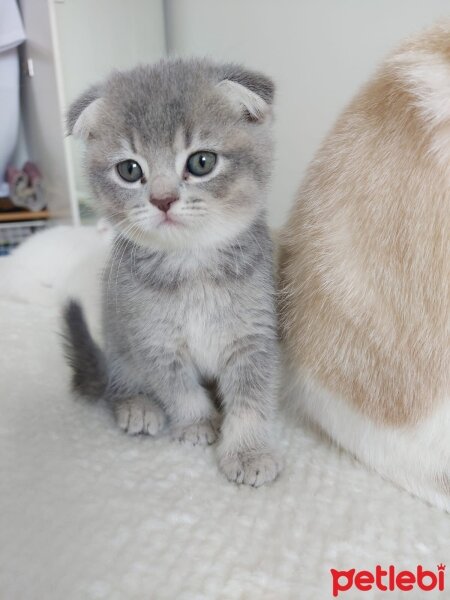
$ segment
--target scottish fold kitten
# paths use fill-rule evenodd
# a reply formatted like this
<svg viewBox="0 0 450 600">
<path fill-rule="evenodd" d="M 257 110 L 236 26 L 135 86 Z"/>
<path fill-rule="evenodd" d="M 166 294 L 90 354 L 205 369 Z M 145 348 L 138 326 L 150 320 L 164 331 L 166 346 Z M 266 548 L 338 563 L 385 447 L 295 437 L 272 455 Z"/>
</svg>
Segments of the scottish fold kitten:
<svg viewBox="0 0 450 600">
<path fill-rule="evenodd" d="M 272 448 L 272 431 L 276 401 L 278 355 L 271 242 L 265 220 L 265 192 L 272 166 L 271 116 L 274 86 L 265 76 L 231 65 L 216 65 L 208 62 L 174 60 L 117 73 L 85 93 L 69 108 L 68 131 L 86 141 L 86 170 L 101 213 L 114 225 L 118 234 L 103 284 L 104 351 L 99 349 L 87 329 L 80 305 L 71 301 L 65 312 L 68 340 L 68 356 L 73 369 L 73 389 L 92 400 L 103 396 L 114 409 L 119 427 L 131 434 L 157 434 L 167 421 L 175 439 L 210 445 L 221 430 L 218 451 L 220 468 L 230 480 L 257 486 L 275 479 L 280 467 Z M 205 387 L 212 381 L 216 382 L 223 415 L 219 414 Z"/>
</svg>

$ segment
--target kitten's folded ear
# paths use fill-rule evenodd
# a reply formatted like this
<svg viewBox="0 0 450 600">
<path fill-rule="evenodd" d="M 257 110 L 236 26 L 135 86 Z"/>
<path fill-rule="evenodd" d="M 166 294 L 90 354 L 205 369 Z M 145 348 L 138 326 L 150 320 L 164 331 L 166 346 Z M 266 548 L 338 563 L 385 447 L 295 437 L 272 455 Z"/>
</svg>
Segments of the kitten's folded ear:
<svg viewBox="0 0 450 600">
<path fill-rule="evenodd" d="M 100 111 L 103 107 L 104 101 L 101 95 L 101 88 L 98 86 L 93 86 L 85 92 L 71 104 L 66 117 L 67 133 L 69 135 L 73 134 L 75 137 L 87 140 L 94 136 L 95 125 Z"/>
<path fill-rule="evenodd" d="M 260 73 L 243 69 L 236 65 L 226 65 L 221 73 L 223 79 L 218 83 L 218 87 L 233 103 L 237 107 L 244 113 L 248 120 L 256 122 L 263 122 L 271 115 L 275 89 L 274 83 L 267 77 Z"/>
</svg>

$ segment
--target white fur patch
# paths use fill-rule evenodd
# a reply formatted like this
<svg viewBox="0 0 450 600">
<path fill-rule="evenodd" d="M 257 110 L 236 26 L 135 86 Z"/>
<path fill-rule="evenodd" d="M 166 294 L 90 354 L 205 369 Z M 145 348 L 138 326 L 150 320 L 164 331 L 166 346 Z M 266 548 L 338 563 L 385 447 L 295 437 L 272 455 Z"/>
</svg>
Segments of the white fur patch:
<svg viewBox="0 0 450 600">
<path fill-rule="evenodd" d="M 422 115 L 426 124 L 433 132 L 433 140 L 431 150 L 442 162 L 447 163 L 450 155 L 450 66 L 441 55 L 416 51 L 409 51 L 393 57 L 390 61 L 400 79 L 406 84 L 409 91 L 415 98 L 415 103 Z"/>
<path fill-rule="evenodd" d="M 406 52 L 392 58 L 390 62 L 395 69 L 398 75 L 407 85 L 409 90 L 417 99 L 417 104 L 421 109 L 426 119 L 434 125 L 450 119 L 450 66 L 443 58 L 438 55 L 422 52 Z"/>
<path fill-rule="evenodd" d="M 97 120 L 98 114 L 102 107 L 104 102 L 103 98 L 98 98 L 89 104 L 82 112 L 75 123 L 73 130 L 74 137 L 85 140 L 88 140 L 90 134 Z"/>
<path fill-rule="evenodd" d="M 441 482 L 450 472 L 450 410 L 448 398 L 443 398 L 441 405 L 427 418 L 417 425 L 409 427 L 393 427 L 376 424 L 340 398 L 322 388 L 317 382 L 306 376 L 286 374 L 292 386 L 287 399 L 292 410 L 297 410 L 318 425 L 336 442 L 371 468 L 415 495 L 445 510 L 450 512 L 450 497 Z"/>
<path fill-rule="evenodd" d="M 231 101 L 238 110 L 242 111 L 242 108 L 246 109 L 252 118 L 257 121 L 264 121 L 270 114 L 270 106 L 258 95 L 244 86 L 236 82 L 229 80 L 225 80 L 220 82 L 217 86 Z"/>
</svg>

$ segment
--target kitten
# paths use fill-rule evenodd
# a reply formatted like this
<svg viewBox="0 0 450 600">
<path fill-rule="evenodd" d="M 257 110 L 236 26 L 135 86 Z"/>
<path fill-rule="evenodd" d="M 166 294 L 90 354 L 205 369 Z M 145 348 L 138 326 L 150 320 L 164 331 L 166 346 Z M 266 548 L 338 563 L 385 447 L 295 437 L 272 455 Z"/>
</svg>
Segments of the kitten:
<svg viewBox="0 0 450 600">
<path fill-rule="evenodd" d="M 310 168 L 282 236 L 281 263 L 281 321 L 292 378 L 294 402 L 342 446 L 387 477 L 434 504 L 450 510 L 450 345 L 449 340 L 450 218 L 450 21 L 414 37 L 393 53 L 340 117 Z"/>
<path fill-rule="evenodd" d="M 168 419 L 173 437 L 197 444 L 212 444 L 218 434 L 219 414 L 205 388 L 208 382 L 216 381 L 223 413 L 218 450 L 220 468 L 230 480 L 257 486 L 273 480 L 281 468 L 272 446 L 272 431 L 276 404 L 278 353 L 271 241 L 265 219 L 265 192 L 272 166 L 271 119 L 274 85 L 267 77 L 232 65 L 218 65 L 203 61 L 174 60 L 114 73 L 107 81 L 88 90 L 71 106 L 68 116 L 69 131 L 87 142 L 86 170 L 101 213 L 114 225 L 118 234 L 103 285 L 103 308 L 104 352 L 99 349 L 90 336 L 79 304 L 71 301 L 65 312 L 68 340 L 68 356 L 73 369 L 73 390 L 89 398 L 105 397 L 114 410 L 119 427 L 131 434 L 157 434 Z"/>
</svg>

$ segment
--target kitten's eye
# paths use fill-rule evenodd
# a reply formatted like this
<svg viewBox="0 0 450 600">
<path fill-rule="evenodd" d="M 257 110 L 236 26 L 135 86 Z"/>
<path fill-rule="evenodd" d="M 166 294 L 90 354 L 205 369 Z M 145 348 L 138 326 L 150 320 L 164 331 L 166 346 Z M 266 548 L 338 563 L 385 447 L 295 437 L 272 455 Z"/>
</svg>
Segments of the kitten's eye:
<svg viewBox="0 0 450 600">
<path fill-rule="evenodd" d="M 118 173 L 122 179 L 128 182 L 132 183 L 137 181 L 143 177 L 143 173 L 141 167 L 135 160 L 129 159 L 117 164 L 116 168 Z"/>
<path fill-rule="evenodd" d="M 213 169 L 215 165 L 217 160 L 217 156 L 215 153 L 206 151 L 200 151 L 193 154 L 188 158 L 186 166 L 188 171 L 192 174 L 199 177 L 209 174 Z"/>
</svg>

